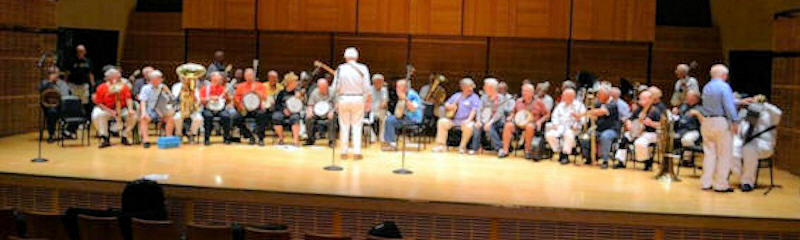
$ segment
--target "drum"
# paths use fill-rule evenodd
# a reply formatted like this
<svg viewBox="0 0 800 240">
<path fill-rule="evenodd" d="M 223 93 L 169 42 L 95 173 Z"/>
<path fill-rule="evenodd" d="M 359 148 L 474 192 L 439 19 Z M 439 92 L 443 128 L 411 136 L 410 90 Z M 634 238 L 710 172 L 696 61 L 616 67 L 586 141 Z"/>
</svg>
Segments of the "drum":
<svg viewBox="0 0 800 240">
<path fill-rule="evenodd" d="M 219 98 L 216 100 L 209 100 L 206 107 L 210 110 L 214 112 L 216 112 L 220 111 L 224 109 L 226 105 L 226 102 L 224 98 Z"/>
<path fill-rule="evenodd" d="M 314 105 L 313 110 L 314 114 L 319 117 L 323 117 L 328 114 L 328 113 L 331 109 L 331 104 L 327 101 L 322 101 L 318 102 Z"/>
<path fill-rule="evenodd" d="M 46 107 L 47 108 L 53 108 L 58 107 L 61 101 L 61 95 L 59 91 L 57 89 L 53 88 L 48 88 L 41 92 L 41 99 L 40 99 L 42 106 Z"/>
<path fill-rule="evenodd" d="M 257 110 L 261 103 L 260 98 L 256 93 L 251 92 L 243 96 L 242 100 L 242 104 L 245 110 L 249 112 Z"/>
<path fill-rule="evenodd" d="M 516 126 L 520 128 L 523 128 L 533 120 L 533 117 L 530 111 L 524 110 L 519 110 L 515 115 L 513 121 Z"/>
<path fill-rule="evenodd" d="M 487 123 L 491 120 L 493 113 L 492 115 L 492 110 L 488 108 L 484 108 L 481 112 L 480 117 L 479 119 L 481 123 Z"/>
<path fill-rule="evenodd" d="M 292 113 L 299 113 L 301 110 L 302 112 L 303 105 L 302 101 L 298 98 L 293 96 L 286 100 L 286 108 Z"/>
</svg>

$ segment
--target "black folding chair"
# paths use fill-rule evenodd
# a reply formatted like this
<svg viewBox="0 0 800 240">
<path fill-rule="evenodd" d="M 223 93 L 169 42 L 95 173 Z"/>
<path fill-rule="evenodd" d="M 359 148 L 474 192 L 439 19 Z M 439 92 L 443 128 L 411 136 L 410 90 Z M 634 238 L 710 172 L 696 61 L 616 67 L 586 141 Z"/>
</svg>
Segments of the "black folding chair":
<svg viewBox="0 0 800 240">
<path fill-rule="evenodd" d="M 90 119 L 85 111 L 80 99 L 74 96 L 67 96 L 62 98 L 61 107 L 61 112 L 57 126 L 56 133 L 61 134 L 69 125 L 76 125 L 82 128 L 79 140 L 81 145 L 83 145 L 85 140 L 87 146 L 91 145 L 91 124 Z M 59 145 L 64 148 L 66 139 L 63 135 L 59 139 Z"/>
</svg>

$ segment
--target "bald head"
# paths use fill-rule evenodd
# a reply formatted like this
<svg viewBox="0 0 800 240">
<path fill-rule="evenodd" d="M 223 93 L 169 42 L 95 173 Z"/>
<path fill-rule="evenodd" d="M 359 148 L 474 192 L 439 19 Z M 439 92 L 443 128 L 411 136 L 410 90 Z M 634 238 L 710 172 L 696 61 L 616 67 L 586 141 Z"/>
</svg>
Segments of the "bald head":
<svg viewBox="0 0 800 240">
<path fill-rule="evenodd" d="M 701 95 L 699 91 L 695 90 L 690 90 L 688 91 L 687 92 L 686 99 L 686 103 L 689 105 L 695 105 L 699 103 L 701 98 Z"/>
<path fill-rule="evenodd" d="M 638 101 L 639 105 L 643 107 L 647 107 L 651 105 L 652 103 L 652 93 L 649 91 L 644 91 L 639 94 L 639 97 Z"/>
<path fill-rule="evenodd" d="M 271 69 L 268 73 L 268 82 L 273 83 L 277 82 L 278 78 L 278 73 L 276 71 L 272 70 Z"/>
<path fill-rule="evenodd" d="M 534 94 L 534 90 L 535 90 L 533 85 L 529 83 L 525 83 L 527 84 L 523 84 L 521 88 L 521 93 L 524 100 L 529 101 L 533 98 Z"/>
<path fill-rule="evenodd" d="M 608 100 L 610 96 L 610 88 L 606 86 L 600 86 L 598 89 L 596 94 L 598 99 L 602 103 L 606 103 Z"/>
<path fill-rule="evenodd" d="M 255 73 L 254 69 L 250 68 L 246 68 L 244 72 L 244 78 L 247 82 L 251 82 L 251 83 L 255 81 Z"/>
<path fill-rule="evenodd" d="M 76 55 L 80 58 L 84 58 L 87 51 L 84 45 L 82 44 L 80 44 L 76 46 Z"/>
<path fill-rule="evenodd" d="M 318 79 L 316 83 L 317 83 L 317 87 L 320 91 L 321 92 L 327 94 L 328 92 L 328 83 L 327 79 L 323 78 L 319 78 L 321 79 Z"/>
<path fill-rule="evenodd" d="M 712 66 L 710 70 L 710 74 L 712 78 L 718 78 L 724 80 L 722 81 L 727 81 L 728 77 L 729 70 L 725 65 L 721 64 L 716 64 Z"/>
</svg>

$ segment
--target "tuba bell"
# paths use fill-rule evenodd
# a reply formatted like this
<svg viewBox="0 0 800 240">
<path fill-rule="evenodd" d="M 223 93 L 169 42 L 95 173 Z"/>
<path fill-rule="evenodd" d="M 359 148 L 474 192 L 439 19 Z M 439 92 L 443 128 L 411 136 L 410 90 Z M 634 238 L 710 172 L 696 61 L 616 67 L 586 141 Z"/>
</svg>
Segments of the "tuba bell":
<svg viewBox="0 0 800 240">
<path fill-rule="evenodd" d="M 180 94 L 180 111 L 182 117 L 187 117 L 197 109 L 197 104 L 194 94 L 198 79 L 202 78 L 206 74 L 206 69 L 201 65 L 194 63 L 187 63 L 177 67 L 176 72 L 183 83 Z"/>
</svg>

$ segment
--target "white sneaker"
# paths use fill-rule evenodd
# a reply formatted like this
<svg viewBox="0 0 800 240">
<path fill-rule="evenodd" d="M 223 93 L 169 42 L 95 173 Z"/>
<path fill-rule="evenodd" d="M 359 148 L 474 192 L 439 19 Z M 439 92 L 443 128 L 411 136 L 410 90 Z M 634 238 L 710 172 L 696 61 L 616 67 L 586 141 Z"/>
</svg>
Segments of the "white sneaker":
<svg viewBox="0 0 800 240">
<path fill-rule="evenodd" d="M 474 150 L 469 150 L 468 153 L 470 155 L 475 155 L 476 153 L 476 151 Z"/>
<path fill-rule="evenodd" d="M 462 148 L 459 148 L 458 150 L 459 154 L 465 154 L 466 153 L 466 149 Z"/>
<path fill-rule="evenodd" d="M 431 150 L 434 152 L 443 152 L 445 151 L 445 147 L 440 145 L 435 147 Z"/>
</svg>

